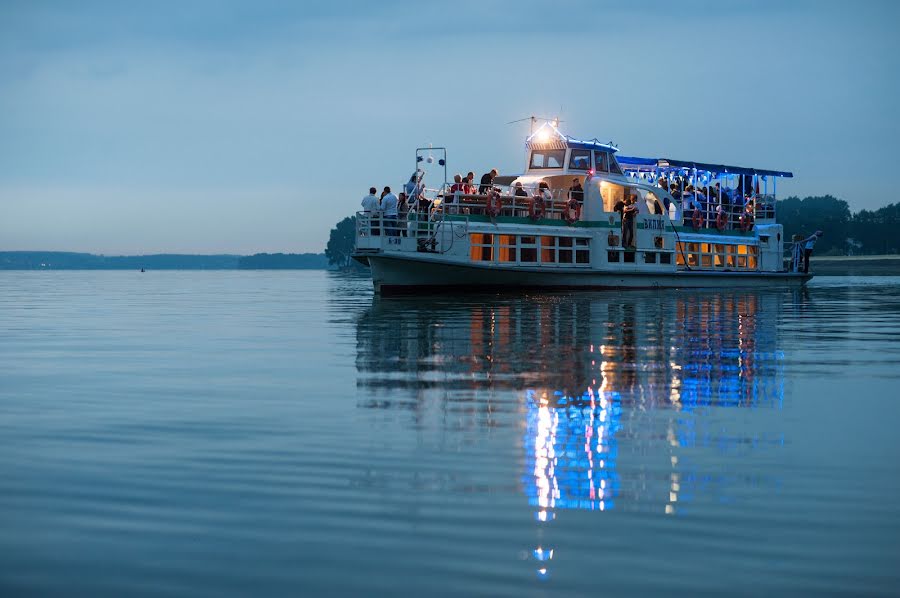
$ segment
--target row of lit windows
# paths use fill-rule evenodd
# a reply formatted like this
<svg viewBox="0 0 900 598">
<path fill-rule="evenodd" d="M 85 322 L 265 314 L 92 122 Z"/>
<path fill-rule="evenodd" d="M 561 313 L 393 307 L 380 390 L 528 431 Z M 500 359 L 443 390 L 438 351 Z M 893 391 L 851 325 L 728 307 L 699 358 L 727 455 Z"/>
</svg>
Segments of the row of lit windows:
<svg viewBox="0 0 900 598">
<path fill-rule="evenodd" d="M 489 262 L 496 261 L 504 263 L 537 264 L 567 264 L 590 265 L 590 239 L 573 237 L 502 235 L 486 233 L 470 233 L 470 260 Z"/>
<path fill-rule="evenodd" d="M 676 250 L 676 263 L 682 266 L 686 265 L 699 268 L 744 269 L 756 270 L 758 266 L 758 247 L 753 245 L 739 245 L 708 243 L 684 243 L 678 242 Z"/>
</svg>

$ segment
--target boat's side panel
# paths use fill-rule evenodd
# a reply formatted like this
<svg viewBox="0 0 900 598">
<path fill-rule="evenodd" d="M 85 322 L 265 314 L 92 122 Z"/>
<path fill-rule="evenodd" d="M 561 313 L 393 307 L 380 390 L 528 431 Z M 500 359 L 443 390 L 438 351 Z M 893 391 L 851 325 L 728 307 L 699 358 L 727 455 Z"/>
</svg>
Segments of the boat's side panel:
<svg viewBox="0 0 900 598">
<path fill-rule="evenodd" d="M 675 272 L 671 273 L 613 272 L 598 272 L 594 270 L 556 270 L 534 271 L 497 267 L 480 267 L 432 259 L 412 259 L 400 255 L 380 254 L 369 257 L 375 290 L 384 293 L 411 292 L 452 288 L 459 289 L 593 288 L 598 289 L 635 288 L 727 288 L 772 286 L 776 285 L 801 286 L 812 276 L 790 273 L 728 272 Z"/>
</svg>

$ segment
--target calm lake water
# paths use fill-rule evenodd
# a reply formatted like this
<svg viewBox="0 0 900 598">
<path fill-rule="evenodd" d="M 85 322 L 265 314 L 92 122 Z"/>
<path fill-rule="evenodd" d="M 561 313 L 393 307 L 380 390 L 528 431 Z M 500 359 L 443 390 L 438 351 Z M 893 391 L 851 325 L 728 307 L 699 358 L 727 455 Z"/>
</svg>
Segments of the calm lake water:
<svg viewBox="0 0 900 598">
<path fill-rule="evenodd" d="M 822 593 L 897 594 L 900 583 L 900 278 L 820 278 L 804 291 L 569 293 L 377 299 L 365 277 L 302 272 L 0 272 L 0 595 L 199 596 L 357 594 L 617 595 Z"/>
</svg>

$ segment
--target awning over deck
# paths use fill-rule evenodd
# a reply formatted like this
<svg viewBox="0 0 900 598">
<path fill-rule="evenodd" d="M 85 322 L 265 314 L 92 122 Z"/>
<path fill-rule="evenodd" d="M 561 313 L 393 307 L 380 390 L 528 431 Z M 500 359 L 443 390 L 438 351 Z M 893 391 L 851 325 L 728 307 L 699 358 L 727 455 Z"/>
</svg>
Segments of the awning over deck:
<svg viewBox="0 0 900 598">
<path fill-rule="evenodd" d="M 791 172 L 719 164 L 705 163 L 665 158 L 652 158 L 625 156 L 620 155 L 615 158 L 624 169 L 644 169 L 649 170 L 673 168 L 685 168 L 711 172 L 717 174 L 734 174 L 749 175 L 772 176 L 790 178 L 794 177 Z"/>
</svg>

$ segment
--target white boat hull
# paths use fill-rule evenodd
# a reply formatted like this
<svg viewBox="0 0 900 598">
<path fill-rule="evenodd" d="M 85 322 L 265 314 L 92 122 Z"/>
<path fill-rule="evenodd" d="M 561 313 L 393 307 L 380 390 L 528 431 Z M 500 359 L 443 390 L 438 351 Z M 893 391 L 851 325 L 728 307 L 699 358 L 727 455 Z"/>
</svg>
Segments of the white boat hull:
<svg viewBox="0 0 900 598">
<path fill-rule="evenodd" d="M 724 271 L 720 272 L 698 271 L 651 272 L 601 271 L 583 268 L 539 268 L 508 267 L 496 265 L 465 264 L 445 259 L 435 254 L 417 254 L 412 256 L 395 253 L 380 253 L 367 255 L 376 292 L 387 294 L 453 290 L 534 289 L 617 289 L 640 288 L 753 288 L 777 286 L 799 287 L 813 277 L 809 274 L 786 272 L 748 272 Z"/>
</svg>

